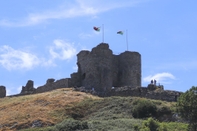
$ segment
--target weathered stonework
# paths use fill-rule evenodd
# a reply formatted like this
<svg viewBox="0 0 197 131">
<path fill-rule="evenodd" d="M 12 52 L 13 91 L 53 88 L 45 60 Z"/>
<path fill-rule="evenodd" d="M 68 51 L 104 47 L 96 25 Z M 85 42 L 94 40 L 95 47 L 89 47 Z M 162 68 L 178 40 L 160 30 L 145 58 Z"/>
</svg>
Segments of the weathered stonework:
<svg viewBox="0 0 197 131">
<path fill-rule="evenodd" d="M 4 86 L 0 86 L 0 98 L 6 97 L 6 87 Z"/>
<path fill-rule="evenodd" d="M 54 81 L 56 80 L 52 78 L 47 80 L 45 85 L 41 86 L 40 86 L 33 92 L 36 93 L 40 93 L 44 92 L 49 91 L 60 88 L 71 87 L 70 84 L 70 78 L 61 79 L 56 81 Z"/>
<path fill-rule="evenodd" d="M 32 80 L 28 80 L 27 84 L 25 85 L 27 86 L 22 86 L 22 89 L 20 94 L 30 94 L 34 93 L 35 89 L 34 86 L 34 82 Z"/>
<path fill-rule="evenodd" d="M 110 93 L 109 92 L 109 96 L 130 96 L 143 97 L 153 99 L 162 100 L 171 102 L 172 101 L 177 101 L 178 97 L 183 93 L 181 92 L 168 90 L 164 90 L 161 88 L 157 88 L 154 90 L 150 90 L 146 87 L 138 87 L 134 88 L 126 87 L 118 87 L 120 88 L 116 88 L 112 89 Z"/>
<path fill-rule="evenodd" d="M 141 86 L 141 56 L 138 52 L 134 52 L 126 51 L 122 53 L 119 55 L 114 55 L 112 51 L 109 49 L 109 45 L 105 43 L 101 43 L 90 51 L 82 51 L 77 54 L 77 59 L 78 71 L 74 73 L 71 74 L 71 78 L 67 78 L 55 81 L 56 80 L 52 78 L 48 79 L 45 85 L 41 86 L 36 89 L 33 88 L 33 81 L 28 81 L 27 85 L 22 89 L 21 94 L 38 93 L 49 91 L 55 89 L 67 87 L 80 87 L 82 86 L 90 90 L 94 89 L 96 92 L 105 93 L 110 91 L 112 87 L 130 86 L 131 87 Z"/>
<path fill-rule="evenodd" d="M 112 87 L 130 86 L 132 87 L 141 86 L 141 56 L 138 52 L 134 52 L 126 51 L 125 52 L 120 54 L 121 55 L 113 55 L 112 51 L 109 49 L 109 45 L 105 43 L 100 43 L 97 47 L 93 48 L 91 52 L 89 51 L 82 51 L 77 54 L 77 58 L 78 71 L 75 75 L 76 80 L 75 78 L 71 76 L 71 80 L 73 81 L 77 81 L 77 85 L 75 86 L 83 86 L 87 89 L 91 89 L 93 88 L 98 92 L 105 92 L 110 91 Z M 75 82 L 72 83 L 75 84 Z"/>
<path fill-rule="evenodd" d="M 90 51 L 85 50 L 81 51 L 77 54 L 77 61 L 78 71 L 71 74 L 71 78 L 66 78 L 55 81 L 55 79 L 51 78 L 47 80 L 45 85 L 39 86 L 36 90 L 33 86 L 33 81 L 29 80 L 24 88 L 23 86 L 21 93 L 17 95 L 12 96 L 28 95 L 26 94 L 40 93 L 60 88 L 74 87 L 76 90 L 84 92 L 92 93 L 93 95 L 104 96 L 133 96 L 144 97 L 154 99 L 158 99 L 168 101 L 176 101 L 182 92 L 172 91 L 168 91 L 164 90 L 162 85 L 157 86 L 156 83 L 151 82 L 147 87 L 141 87 L 141 55 L 137 52 L 126 51 L 118 55 L 114 55 L 111 49 L 109 49 L 109 45 L 105 43 L 101 43 Z"/>
</svg>

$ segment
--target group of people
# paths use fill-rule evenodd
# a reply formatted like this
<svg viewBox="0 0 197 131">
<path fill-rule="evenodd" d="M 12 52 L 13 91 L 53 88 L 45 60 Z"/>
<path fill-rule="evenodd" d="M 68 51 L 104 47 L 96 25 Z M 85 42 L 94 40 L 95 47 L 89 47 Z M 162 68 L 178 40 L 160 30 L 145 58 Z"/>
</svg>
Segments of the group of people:
<svg viewBox="0 0 197 131">
<path fill-rule="evenodd" d="M 155 80 L 151 80 L 151 84 L 157 85 L 156 84 L 156 80 L 154 79 Z"/>
</svg>

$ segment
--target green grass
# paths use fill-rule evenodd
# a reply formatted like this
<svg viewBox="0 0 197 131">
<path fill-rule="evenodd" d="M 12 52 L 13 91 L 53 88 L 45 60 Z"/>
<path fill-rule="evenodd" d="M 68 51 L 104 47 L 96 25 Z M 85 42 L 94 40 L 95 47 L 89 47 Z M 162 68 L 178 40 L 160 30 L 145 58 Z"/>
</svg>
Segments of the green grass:
<svg viewBox="0 0 197 131">
<path fill-rule="evenodd" d="M 88 126 L 88 128 L 83 130 L 84 131 L 144 131 L 146 130 L 144 129 L 148 127 L 143 127 L 143 123 L 147 121 L 148 120 L 142 119 L 134 119 L 132 114 L 132 110 L 139 100 L 147 101 L 151 101 L 157 108 L 157 113 L 160 113 L 158 118 L 161 118 L 165 116 L 165 120 L 168 119 L 167 115 L 171 116 L 174 111 L 175 102 L 167 102 L 158 100 L 154 100 L 136 97 L 119 97 L 115 96 L 117 97 L 107 97 L 103 99 L 99 99 L 85 98 L 84 100 L 73 106 L 65 106 L 65 108 L 60 112 L 68 119 L 66 119 L 60 123 L 52 127 L 38 128 L 32 128 L 20 131 L 58 131 L 61 127 L 65 131 L 70 130 L 66 128 L 80 128 L 84 124 Z M 165 131 L 164 128 L 168 131 L 186 131 L 187 129 L 187 124 L 183 123 L 173 122 L 162 122 L 157 121 L 160 130 L 158 131 Z M 79 131 L 83 129 L 79 129 L 77 130 Z M 168 114 L 164 113 L 168 112 Z"/>
<path fill-rule="evenodd" d="M 87 122 L 88 128 L 89 129 L 77 130 L 80 131 L 144 131 L 146 127 L 142 127 L 143 122 L 147 120 L 135 119 L 128 119 L 124 118 L 126 119 L 104 120 L 87 120 L 82 122 Z M 76 127 L 76 122 L 81 123 L 82 121 L 77 120 L 76 119 L 74 124 L 71 123 L 75 121 L 69 122 L 71 120 L 67 119 L 69 120 L 64 120 L 64 121 L 60 123 L 55 126 L 51 127 L 39 128 L 31 128 L 19 131 L 59 131 L 61 126 L 64 130 L 65 131 L 71 131 L 67 129 L 69 128 L 67 127 L 71 127 L 71 125 Z M 163 123 L 159 123 L 159 126 L 163 126 L 166 127 L 166 130 L 167 131 L 187 131 L 187 124 L 175 122 L 171 122 L 167 123 L 165 122 L 161 122 Z M 165 131 L 165 130 L 160 130 L 162 129 L 161 127 L 159 131 Z"/>
<path fill-rule="evenodd" d="M 167 128 L 169 131 L 187 131 L 187 126 L 189 125 L 185 123 L 173 122 L 164 122 L 161 124 L 164 124 Z"/>
<path fill-rule="evenodd" d="M 159 100 L 155 100 L 137 97 L 121 97 L 117 96 L 101 98 L 93 96 L 85 93 L 73 91 L 70 89 L 60 89 L 50 92 L 41 94 L 18 97 L 0 99 L 0 117 L 0 121 L 7 121 L 8 124 L 11 118 L 11 123 L 18 122 L 18 129 L 25 128 L 30 128 L 21 130 L 22 131 L 57 131 L 61 129 L 65 131 L 69 130 L 98 131 L 145 131 L 150 127 L 144 126 L 144 122 L 148 122 L 147 118 L 136 119 L 133 117 L 134 113 L 134 109 L 145 111 L 146 117 L 153 117 L 157 119 L 156 123 L 160 130 L 158 131 L 186 131 L 188 125 L 184 123 L 168 122 L 172 116 L 176 111 L 176 102 L 167 102 Z M 51 122 L 52 127 L 32 128 L 30 127 L 32 122 L 38 118 L 44 122 Z M 151 105 L 155 107 L 154 110 L 156 113 L 147 115 L 146 112 L 148 106 L 146 105 Z M 28 126 L 20 126 L 29 121 Z M 4 129 L 9 129 L 9 125 L 8 127 Z"/>
</svg>

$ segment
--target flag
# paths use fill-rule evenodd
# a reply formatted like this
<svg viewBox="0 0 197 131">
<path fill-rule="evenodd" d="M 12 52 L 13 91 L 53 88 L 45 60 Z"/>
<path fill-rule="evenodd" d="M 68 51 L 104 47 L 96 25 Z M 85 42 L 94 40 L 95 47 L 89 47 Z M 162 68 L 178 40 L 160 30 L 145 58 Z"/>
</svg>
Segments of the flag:
<svg viewBox="0 0 197 131">
<path fill-rule="evenodd" d="M 119 34 L 123 35 L 123 31 L 118 31 L 117 34 Z"/>
<path fill-rule="evenodd" d="M 94 30 L 99 32 L 100 31 L 100 27 L 96 27 L 94 26 L 93 28 Z"/>
</svg>

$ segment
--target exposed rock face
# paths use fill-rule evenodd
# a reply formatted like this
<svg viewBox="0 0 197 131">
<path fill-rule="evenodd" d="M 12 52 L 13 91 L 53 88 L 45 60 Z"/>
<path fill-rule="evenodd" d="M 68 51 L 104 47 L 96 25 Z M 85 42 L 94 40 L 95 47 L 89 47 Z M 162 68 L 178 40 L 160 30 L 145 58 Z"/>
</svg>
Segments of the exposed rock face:
<svg viewBox="0 0 197 131">
<path fill-rule="evenodd" d="M 129 86 L 133 87 L 140 86 L 141 86 L 141 55 L 137 52 L 133 52 L 127 51 L 118 55 L 113 55 L 112 51 L 109 49 L 109 45 L 104 43 L 100 43 L 97 47 L 93 48 L 91 52 L 89 51 L 82 51 L 78 53 L 77 58 L 78 72 L 71 75 L 71 79 L 73 86 L 83 86 L 87 89 L 91 89 L 93 88 L 98 92 L 105 92 L 110 91 L 112 87 Z"/>
<path fill-rule="evenodd" d="M 6 87 L 4 86 L 0 86 L 0 98 L 6 97 Z"/>
<path fill-rule="evenodd" d="M 34 93 L 35 89 L 34 86 L 34 82 L 32 80 L 28 80 L 27 84 L 25 85 L 27 86 L 22 86 L 22 90 L 20 94 L 30 94 Z"/>
</svg>

